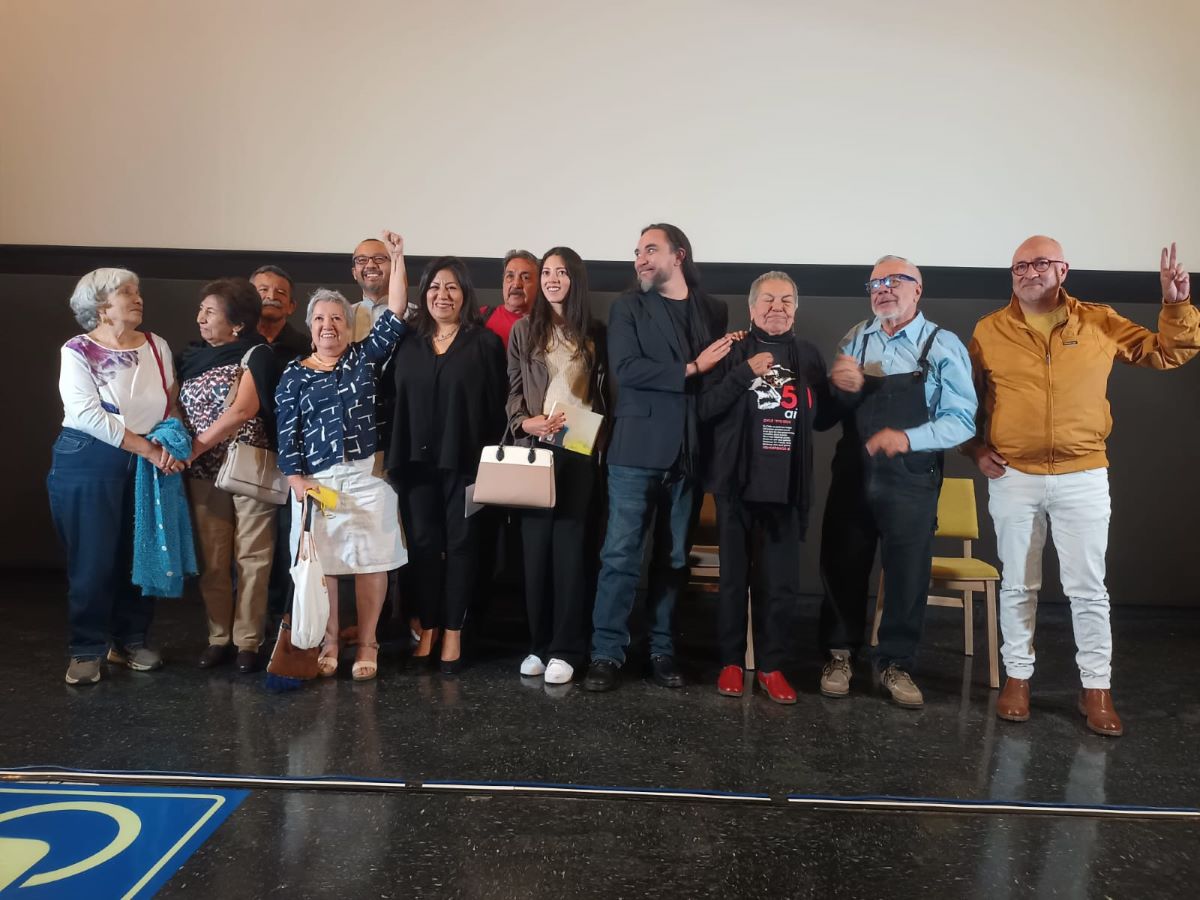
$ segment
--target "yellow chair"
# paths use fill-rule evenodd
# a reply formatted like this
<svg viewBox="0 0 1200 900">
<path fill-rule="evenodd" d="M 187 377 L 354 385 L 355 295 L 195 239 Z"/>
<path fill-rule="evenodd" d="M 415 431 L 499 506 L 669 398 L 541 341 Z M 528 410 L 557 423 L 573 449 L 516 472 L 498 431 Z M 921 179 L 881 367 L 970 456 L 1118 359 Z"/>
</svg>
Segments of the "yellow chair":
<svg viewBox="0 0 1200 900">
<path fill-rule="evenodd" d="M 939 496 L 937 515 L 938 528 L 934 536 L 963 540 L 962 557 L 932 557 L 931 585 L 934 589 L 961 592 L 962 596 L 947 597 L 931 594 L 928 598 L 929 605 L 963 609 L 964 654 L 974 656 L 974 593 L 985 593 L 989 660 L 989 683 L 992 689 L 999 689 L 998 632 L 996 587 L 1001 575 L 993 566 L 972 557 L 972 542 L 980 537 L 973 480 L 960 478 L 945 478 Z M 884 579 L 881 571 L 871 643 L 877 646 L 884 601 Z"/>
</svg>

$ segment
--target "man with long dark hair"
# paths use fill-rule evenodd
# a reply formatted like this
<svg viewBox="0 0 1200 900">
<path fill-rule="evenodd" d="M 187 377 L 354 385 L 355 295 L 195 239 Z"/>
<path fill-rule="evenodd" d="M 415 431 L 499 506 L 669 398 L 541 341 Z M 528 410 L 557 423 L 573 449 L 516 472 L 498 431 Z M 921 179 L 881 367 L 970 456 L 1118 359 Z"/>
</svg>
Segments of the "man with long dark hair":
<svg viewBox="0 0 1200 900">
<path fill-rule="evenodd" d="M 611 309 L 608 332 L 610 367 L 618 389 L 608 463 L 609 514 L 593 617 L 591 663 L 583 685 L 586 690 L 605 691 L 615 688 L 630 638 L 628 620 L 635 599 L 646 535 L 653 520 L 655 532 L 647 598 L 651 664 L 655 682 L 668 687 L 681 687 L 684 681 L 674 663 L 673 610 L 687 570 L 687 542 L 700 472 L 700 432 L 696 401 L 700 378 L 728 353 L 734 337 L 725 334 L 729 312 L 725 306 L 702 292 L 690 242 L 681 230 L 670 224 L 654 224 L 643 229 L 634 257 L 638 286 L 617 299 Z"/>
</svg>

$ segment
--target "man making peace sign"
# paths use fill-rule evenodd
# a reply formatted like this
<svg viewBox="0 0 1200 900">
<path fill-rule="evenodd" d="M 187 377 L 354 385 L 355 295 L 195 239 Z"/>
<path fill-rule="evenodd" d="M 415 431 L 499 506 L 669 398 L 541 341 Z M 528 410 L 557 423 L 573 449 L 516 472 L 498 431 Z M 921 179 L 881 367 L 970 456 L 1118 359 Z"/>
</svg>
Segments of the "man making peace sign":
<svg viewBox="0 0 1200 900">
<path fill-rule="evenodd" d="M 989 480 L 989 511 L 994 521 L 1001 564 L 1000 621 L 1004 642 L 1001 651 L 1007 678 L 996 707 L 999 718 L 1017 722 L 1029 719 L 1029 683 L 1034 667 L 1033 634 L 1047 524 L 1051 525 L 1060 562 L 1063 591 L 1070 601 L 1082 687 L 1078 706 L 1092 732 L 1118 737 L 1124 729 L 1113 705 L 1110 688 L 1112 647 L 1105 565 L 1110 509 L 1105 441 L 1112 427 L 1106 392 L 1113 361 L 1162 370 L 1178 367 L 1200 352 L 1200 314 L 1190 302 L 1190 276 L 1177 261 L 1175 244 L 1162 250 L 1160 269 L 1163 302 L 1157 334 L 1117 314 L 1110 306 L 1079 301 L 1062 290 L 1069 267 L 1059 242 L 1039 235 L 1020 244 L 1012 259 L 1013 296 L 1008 306 L 979 320 L 969 348 L 979 400 L 976 438 L 965 447 Z"/>
</svg>

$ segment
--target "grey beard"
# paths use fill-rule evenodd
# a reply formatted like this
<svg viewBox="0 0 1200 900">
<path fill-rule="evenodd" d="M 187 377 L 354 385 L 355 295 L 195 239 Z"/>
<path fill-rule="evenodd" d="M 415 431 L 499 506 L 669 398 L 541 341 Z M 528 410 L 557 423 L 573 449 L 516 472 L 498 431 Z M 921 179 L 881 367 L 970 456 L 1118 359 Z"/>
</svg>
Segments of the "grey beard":
<svg viewBox="0 0 1200 900">
<path fill-rule="evenodd" d="M 638 281 L 639 287 L 642 292 L 647 292 L 652 289 L 656 289 L 664 285 L 669 278 L 656 271 L 649 279 L 638 277 Z"/>
</svg>

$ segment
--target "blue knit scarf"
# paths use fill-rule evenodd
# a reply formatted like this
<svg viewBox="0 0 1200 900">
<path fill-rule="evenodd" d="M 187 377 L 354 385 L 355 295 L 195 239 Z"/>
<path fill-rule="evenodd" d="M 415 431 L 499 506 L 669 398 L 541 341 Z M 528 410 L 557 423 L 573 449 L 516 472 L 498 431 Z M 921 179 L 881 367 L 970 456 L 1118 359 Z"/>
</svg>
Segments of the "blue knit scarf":
<svg viewBox="0 0 1200 900">
<path fill-rule="evenodd" d="M 140 588 L 144 596 L 182 597 L 184 578 L 198 572 L 192 532 L 182 474 L 165 475 L 146 459 L 138 458 L 135 482 L 135 514 L 132 582 Z M 180 419 L 171 418 L 158 423 L 147 435 L 148 439 L 162 445 L 176 459 L 185 460 L 191 455 L 192 439 Z"/>
</svg>

